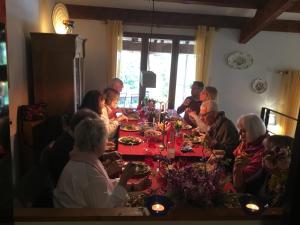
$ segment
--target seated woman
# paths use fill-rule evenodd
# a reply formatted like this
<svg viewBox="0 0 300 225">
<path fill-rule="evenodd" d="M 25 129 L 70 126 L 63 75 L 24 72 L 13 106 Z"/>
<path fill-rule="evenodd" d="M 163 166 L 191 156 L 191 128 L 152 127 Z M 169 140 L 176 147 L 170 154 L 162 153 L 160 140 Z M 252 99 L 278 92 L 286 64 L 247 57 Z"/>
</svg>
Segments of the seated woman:
<svg viewBox="0 0 300 225">
<path fill-rule="evenodd" d="M 79 109 L 88 109 L 98 114 L 98 116 L 101 116 L 102 112 L 103 107 L 104 109 L 105 104 L 105 100 L 103 95 L 100 91 L 96 90 L 89 90 L 85 95 L 82 101 L 82 103 Z"/>
<path fill-rule="evenodd" d="M 99 116 L 94 112 L 86 108 L 83 108 L 78 111 L 72 118 L 69 123 L 69 125 L 57 139 L 54 143 L 49 152 L 48 160 L 49 162 L 49 171 L 54 184 L 55 186 L 65 166 L 69 160 L 69 155 L 70 151 L 74 148 L 74 131 L 76 126 L 83 120 L 87 118 L 94 119 L 99 119 Z M 114 160 L 121 158 L 117 152 L 110 152 L 103 155 L 102 157 L 105 162 L 108 158 L 113 162 L 106 165 L 110 176 L 113 176 L 118 173 L 113 171 L 120 171 L 120 168 L 118 169 Z M 111 145 L 105 147 L 111 149 Z"/>
<path fill-rule="evenodd" d="M 206 86 L 200 93 L 199 97 L 201 102 L 210 101 L 208 100 L 216 101 L 218 93 L 217 89 L 215 87 L 211 86 Z M 189 116 L 192 121 L 194 121 L 197 126 L 197 128 L 200 132 L 204 132 L 205 133 L 207 131 L 208 127 L 200 118 L 200 117 L 195 111 L 191 111 L 190 113 L 189 111 Z"/>
<path fill-rule="evenodd" d="M 119 179 L 113 180 L 109 178 L 103 165 L 98 158 L 103 154 L 107 137 L 107 131 L 105 127 L 104 122 L 99 119 L 85 119 L 79 123 L 75 129 L 75 144 L 74 148 L 70 154 L 70 160 L 65 167 L 60 177 L 56 188 L 54 191 L 54 203 L 55 207 L 74 208 L 108 208 L 124 206 L 128 199 L 127 190 L 131 190 L 135 188 L 142 189 L 151 183 L 148 179 L 144 179 L 140 183 L 132 185 L 127 185 L 128 180 L 135 175 L 136 169 L 134 165 L 129 163 L 124 170 Z"/>
<path fill-rule="evenodd" d="M 264 141 L 265 150 L 263 154 L 262 166 L 265 172 L 266 172 L 265 181 L 261 189 L 260 188 L 259 196 L 270 204 L 270 206 L 277 207 L 282 205 L 285 197 L 286 191 L 286 186 L 288 174 L 288 171 L 291 159 L 291 151 L 293 142 L 293 138 L 288 136 L 272 135 L 274 136 L 267 137 Z"/>
<path fill-rule="evenodd" d="M 116 136 L 117 129 L 119 125 L 119 122 L 129 119 L 124 115 L 122 114 L 121 116 L 117 117 L 114 116 L 114 109 L 116 109 L 120 94 L 116 90 L 111 88 L 108 88 L 104 90 L 105 105 L 102 110 L 101 118 L 104 122 L 108 131 L 108 136 L 110 140 Z"/>
<path fill-rule="evenodd" d="M 262 157 L 264 149 L 263 141 L 266 136 L 266 128 L 263 122 L 257 115 L 253 114 L 246 114 L 248 115 L 243 115 L 238 119 L 237 126 L 239 130 L 240 138 L 241 142 L 238 147 L 234 151 L 235 159 L 233 173 L 233 183 L 237 190 L 249 193 L 256 193 L 260 185 L 259 182 L 252 182 L 257 175 L 260 171 L 262 167 Z"/>
</svg>

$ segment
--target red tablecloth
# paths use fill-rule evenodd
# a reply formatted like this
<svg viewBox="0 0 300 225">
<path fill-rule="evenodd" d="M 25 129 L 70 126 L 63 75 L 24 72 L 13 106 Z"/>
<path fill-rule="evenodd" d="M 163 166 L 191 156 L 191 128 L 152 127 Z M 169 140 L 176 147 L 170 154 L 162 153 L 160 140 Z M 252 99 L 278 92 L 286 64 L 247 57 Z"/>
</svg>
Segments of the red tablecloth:
<svg viewBox="0 0 300 225">
<path fill-rule="evenodd" d="M 160 148 L 158 147 L 162 144 L 159 142 L 153 142 L 149 144 L 143 142 L 143 143 L 136 145 L 130 146 L 119 143 L 118 146 L 118 150 L 121 155 L 130 156 L 136 156 L 155 155 L 159 155 L 160 153 Z M 193 147 L 193 151 L 191 152 L 184 153 L 180 151 L 182 143 L 178 142 L 176 144 L 175 157 L 205 157 L 204 151 L 204 147 L 200 145 L 198 146 Z M 139 132 L 132 132 L 124 131 L 120 130 L 119 135 L 119 137 L 128 136 L 135 136 L 141 138 L 143 141 L 144 137 L 139 134 Z M 168 155 L 167 154 L 166 150 L 163 150 L 161 153 L 164 156 Z M 148 149 L 148 151 L 145 150 Z M 189 131 L 184 131 L 187 132 Z"/>
</svg>

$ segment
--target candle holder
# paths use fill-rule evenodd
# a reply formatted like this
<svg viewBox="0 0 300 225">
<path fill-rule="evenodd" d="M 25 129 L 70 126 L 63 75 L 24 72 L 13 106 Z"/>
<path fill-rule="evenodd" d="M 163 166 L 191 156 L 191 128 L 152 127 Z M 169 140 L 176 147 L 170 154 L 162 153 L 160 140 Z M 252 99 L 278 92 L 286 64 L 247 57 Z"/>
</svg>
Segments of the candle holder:
<svg viewBox="0 0 300 225">
<path fill-rule="evenodd" d="M 246 213 L 250 215 L 260 215 L 268 206 L 269 205 L 258 198 L 250 194 L 243 194 L 239 199 L 239 200 L 241 207 L 244 211 Z"/>
<path fill-rule="evenodd" d="M 174 204 L 170 199 L 165 196 L 159 195 L 152 195 L 146 199 L 146 206 L 151 214 L 151 215 L 156 216 L 162 216 L 167 215 L 171 208 Z"/>
</svg>

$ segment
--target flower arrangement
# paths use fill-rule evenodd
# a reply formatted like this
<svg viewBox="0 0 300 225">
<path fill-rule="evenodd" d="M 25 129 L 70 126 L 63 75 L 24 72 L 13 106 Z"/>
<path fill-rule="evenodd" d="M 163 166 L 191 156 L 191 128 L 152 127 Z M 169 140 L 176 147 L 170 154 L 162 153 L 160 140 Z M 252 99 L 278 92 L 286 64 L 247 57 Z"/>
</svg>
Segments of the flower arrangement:
<svg viewBox="0 0 300 225">
<path fill-rule="evenodd" d="M 174 127 L 177 132 L 178 132 L 182 129 L 183 123 L 181 120 L 176 120 L 174 124 Z"/>
<path fill-rule="evenodd" d="M 175 193 L 181 197 L 181 200 L 194 204 L 200 207 L 214 207 L 220 204 L 220 197 L 223 193 L 220 181 L 221 174 L 221 170 L 217 168 L 211 169 L 207 167 L 207 164 L 203 163 L 196 163 L 179 168 L 173 167 L 169 168 L 166 174 L 167 186 L 167 190 L 171 193 Z"/>
</svg>

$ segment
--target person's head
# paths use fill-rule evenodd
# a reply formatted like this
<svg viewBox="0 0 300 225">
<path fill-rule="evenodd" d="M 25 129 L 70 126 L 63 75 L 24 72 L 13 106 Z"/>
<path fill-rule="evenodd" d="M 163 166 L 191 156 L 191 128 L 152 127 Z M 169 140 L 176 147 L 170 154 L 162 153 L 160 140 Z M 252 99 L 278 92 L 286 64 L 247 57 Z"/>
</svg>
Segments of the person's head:
<svg viewBox="0 0 300 225">
<path fill-rule="evenodd" d="M 260 137 L 266 134 L 266 128 L 264 123 L 260 117 L 255 114 L 251 113 L 250 114 L 246 114 L 241 116 L 238 120 L 237 123 L 237 128 L 238 126 L 241 141 L 246 143 L 250 143 L 255 141 Z"/>
<path fill-rule="evenodd" d="M 92 119 L 97 119 L 99 118 L 98 114 L 91 110 L 86 108 L 82 108 L 84 109 L 80 109 L 76 114 L 75 113 L 71 119 L 69 126 L 70 126 L 71 131 L 74 131 L 76 126 L 83 120 L 87 118 Z"/>
<path fill-rule="evenodd" d="M 214 100 L 214 102 L 217 98 L 218 92 L 216 88 L 212 86 L 206 86 L 200 93 L 200 99 L 202 102 L 210 100 Z"/>
<path fill-rule="evenodd" d="M 97 154 L 99 156 L 101 156 L 105 150 L 105 147 L 107 139 L 107 130 L 105 125 L 103 121 L 98 118 L 99 119 L 93 119 L 87 118 L 83 120 L 76 126 L 75 131 L 75 148 L 78 150 L 82 152 L 93 152 Z"/>
<path fill-rule="evenodd" d="M 120 93 L 114 89 L 112 88 L 108 88 L 104 90 L 105 102 L 105 104 L 112 108 L 117 108 L 118 101 L 120 96 Z"/>
<path fill-rule="evenodd" d="M 118 92 L 121 93 L 123 88 L 123 81 L 121 79 L 117 78 L 113 78 L 111 84 L 111 86 L 110 87 L 114 89 Z"/>
<path fill-rule="evenodd" d="M 199 93 L 203 90 L 204 85 L 203 82 L 198 81 L 194 81 L 191 87 L 191 94 L 194 98 L 198 98 L 199 97 Z"/>
<path fill-rule="evenodd" d="M 288 136 L 278 135 L 274 135 L 268 137 L 264 139 L 264 143 L 265 149 L 263 153 L 263 166 L 266 170 L 270 171 L 279 170 L 287 170 L 289 167 L 291 159 L 291 152 L 292 146 L 294 139 Z"/>
<path fill-rule="evenodd" d="M 202 103 L 200 109 L 200 118 L 205 124 L 210 126 L 211 125 L 215 122 L 218 112 L 218 106 L 216 102 L 211 100 L 210 100 Z"/>
<path fill-rule="evenodd" d="M 100 115 L 102 113 L 102 109 L 104 106 L 105 100 L 103 95 L 100 91 L 96 90 L 91 90 L 87 92 L 82 101 L 82 103 L 80 107 L 80 109 L 85 109 L 83 108 L 89 109 Z"/>
</svg>

